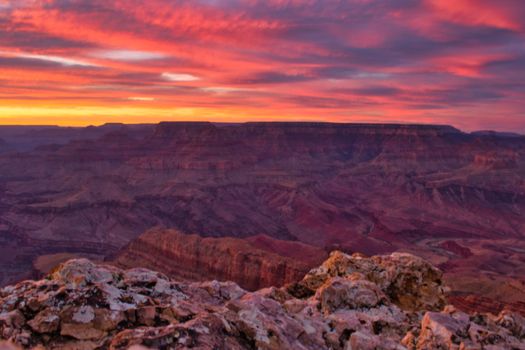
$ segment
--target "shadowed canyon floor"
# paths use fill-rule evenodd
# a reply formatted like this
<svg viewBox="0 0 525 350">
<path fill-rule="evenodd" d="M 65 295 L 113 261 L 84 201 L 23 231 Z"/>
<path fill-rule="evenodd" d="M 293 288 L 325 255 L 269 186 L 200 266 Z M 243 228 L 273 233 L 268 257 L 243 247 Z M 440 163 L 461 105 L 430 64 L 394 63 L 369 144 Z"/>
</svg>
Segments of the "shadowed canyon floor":
<svg viewBox="0 0 525 350">
<path fill-rule="evenodd" d="M 235 279 L 249 289 L 261 288 L 252 281 L 262 276 L 265 285 L 279 285 L 290 281 L 271 276 L 271 271 L 289 271 L 287 276 L 297 276 L 324 259 L 323 253 L 334 248 L 368 255 L 398 251 L 405 251 L 424 257 L 443 270 L 459 305 L 472 308 L 476 301 L 485 306 L 493 301 L 520 306 L 525 297 L 525 137 L 492 133 L 467 134 L 448 126 L 302 123 L 251 123 L 231 125 L 204 123 L 162 123 L 138 126 L 111 125 L 97 128 L 65 130 L 60 128 L 36 130 L 43 135 L 37 143 L 30 143 L 24 133 L 14 141 L 1 132 L 0 187 L 0 281 L 2 285 L 39 274 L 48 265 L 73 256 L 86 256 L 98 260 L 116 259 L 126 267 L 126 256 L 133 257 L 136 264 L 148 266 L 147 252 L 160 252 L 159 260 L 174 256 L 194 265 L 184 277 L 176 267 L 165 272 L 177 277 Z M 214 264 L 215 259 L 242 259 L 243 252 L 253 250 L 260 259 L 253 262 L 252 276 L 238 277 L 245 272 Z M 162 227 L 194 235 L 189 241 L 194 242 L 202 237 L 228 239 L 198 241 L 201 250 L 186 250 Z M 299 250 L 311 251 L 312 261 L 289 255 Z M 59 135 L 55 144 L 48 144 L 49 133 Z M 152 227 L 157 227 L 155 242 L 150 241 Z M 262 259 L 270 249 L 272 259 Z M 217 248 L 216 256 L 207 253 Z"/>
</svg>

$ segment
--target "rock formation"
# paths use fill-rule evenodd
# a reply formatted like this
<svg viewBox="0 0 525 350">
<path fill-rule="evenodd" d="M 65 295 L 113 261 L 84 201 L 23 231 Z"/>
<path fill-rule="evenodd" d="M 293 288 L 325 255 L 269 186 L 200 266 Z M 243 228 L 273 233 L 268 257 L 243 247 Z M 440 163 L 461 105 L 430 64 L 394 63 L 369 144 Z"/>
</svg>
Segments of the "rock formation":
<svg viewBox="0 0 525 350">
<path fill-rule="evenodd" d="M 465 295 L 448 295 L 448 301 L 459 309 L 466 312 L 481 312 L 497 314 L 506 309 L 511 310 L 524 316 L 525 316 L 525 301 L 523 300 L 510 303 L 506 303 L 496 299 L 483 297 L 473 294 L 469 294 Z"/>
<path fill-rule="evenodd" d="M 279 286 L 301 279 L 311 268 L 320 264 L 327 255 L 324 250 L 298 242 L 276 240 L 266 236 L 255 236 L 245 239 L 227 237 L 221 238 L 204 238 L 194 234 L 190 235 L 183 234 L 175 230 L 152 229 L 133 241 L 118 254 L 114 261 L 120 267 L 126 268 L 137 267 L 143 267 L 162 272 L 173 278 L 196 281 L 209 279 L 226 280 L 234 281 L 242 287 L 248 290 L 256 290 L 264 287 Z"/>
<path fill-rule="evenodd" d="M 360 349 L 522 349 L 525 345 L 525 318 L 504 310 L 497 316 L 489 314 L 467 314 L 445 304 L 444 291 L 439 270 L 423 260 L 412 255 L 399 253 L 368 258 L 358 254 L 350 255 L 335 251 L 320 267 L 311 271 L 300 281 L 281 288 L 272 287 L 248 293 L 233 282 L 205 282 L 187 283 L 170 280 L 163 274 L 140 268 L 124 270 L 112 266 L 96 265 L 85 259 L 68 261 L 43 280 L 23 282 L 0 290 L 0 337 L 10 342 L 2 347 L 17 346 L 28 348 L 41 346 L 56 349 L 139 349 L 149 348 L 156 349 Z"/>
</svg>

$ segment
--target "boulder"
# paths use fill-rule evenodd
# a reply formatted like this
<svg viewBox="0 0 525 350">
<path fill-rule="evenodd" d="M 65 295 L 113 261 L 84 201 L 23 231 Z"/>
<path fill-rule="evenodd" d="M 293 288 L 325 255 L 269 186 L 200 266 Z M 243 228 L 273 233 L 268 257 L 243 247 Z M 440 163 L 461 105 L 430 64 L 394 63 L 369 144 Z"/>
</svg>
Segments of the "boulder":
<svg viewBox="0 0 525 350">
<path fill-rule="evenodd" d="M 440 310 L 446 305 L 445 290 L 441 279 L 442 275 L 441 271 L 422 259 L 413 255 L 405 253 L 394 253 L 387 255 L 368 258 L 360 254 L 349 255 L 336 251 L 331 253 L 329 258 L 319 267 L 310 271 L 302 281 L 288 286 L 288 291 L 298 298 L 311 296 L 329 279 L 333 277 L 347 277 L 357 273 L 378 286 L 390 299 L 394 303 L 402 308 L 410 311 L 421 310 Z"/>
<path fill-rule="evenodd" d="M 52 333 L 58 330 L 60 323 L 60 318 L 58 309 L 48 308 L 50 309 L 45 309 L 37 314 L 33 319 L 28 322 L 28 324 L 32 330 L 38 333 Z"/>
<path fill-rule="evenodd" d="M 15 345 L 14 344 L 10 342 L 0 341 L 0 350 L 20 350 L 20 348 Z"/>
<path fill-rule="evenodd" d="M 316 292 L 315 297 L 319 302 L 319 307 L 327 316 L 337 310 L 343 308 L 355 309 L 372 308 L 384 303 L 388 303 L 388 299 L 380 289 L 372 282 L 365 280 L 354 280 L 338 277 L 334 277 L 327 280 Z"/>
</svg>

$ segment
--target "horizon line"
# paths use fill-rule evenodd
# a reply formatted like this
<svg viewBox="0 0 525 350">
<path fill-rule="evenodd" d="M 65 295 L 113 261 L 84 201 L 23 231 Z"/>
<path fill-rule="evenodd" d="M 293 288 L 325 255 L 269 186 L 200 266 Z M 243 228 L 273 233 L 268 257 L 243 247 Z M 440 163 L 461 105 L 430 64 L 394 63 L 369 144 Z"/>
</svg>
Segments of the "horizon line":
<svg viewBox="0 0 525 350">
<path fill-rule="evenodd" d="M 233 122 L 229 121 L 194 120 L 163 120 L 156 122 L 120 122 L 116 121 L 84 124 L 42 124 L 22 123 L 18 124 L 14 123 L 10 123 L 4 124 L 0 123 L 0 127 L 46 127 L 69 128 L 77 128 L 98 127 L 110 125 L 157 125 L 163 123 L 201 123 L 234 125 L 249 124 L 329 124 L 352 125 L 382 125 L 431 126 L 452 127 L 459 130 L 463 130 L 451 124 L 417 122 L 419 123 L 410 122 L 394 121 L 390 122 L 372 121 L 368 122 L 336 121 L 310 120 L 304 119 L 306 120 L 254 120 Z M 488 129 L 478 130 L 479 131 L 493 131 Z"/>
<path fill-rule="evenodd" d="M 81 125 L 68 124 L 0 124 L 0 128 L 19 127 L 54 128 L 71 128 L 80 129 L 92 127 L 100 127 L 112 125 L 135 126 L 151 126 L 158 125 L 162 123 L 203 123 L 229 125 L 256 124 L 319 124 L 362 125 L 384 125 L 407 126 L 424 126 L 449 127 L 457 130 L 462 133 L 470 134 L 483 132 L 504 134 L 520 136 L 525 136 L 525 133 L 506 130 L 505 131 L 490 129 L 483 129 L 465 130 L 451 124 L 442 124 L 419 122 L 421 123 L 401 122 L 359 122 L 337 121 L 325 121 L 299 120 L 267 121 L 263 120 L 257 121 L 245 121 L 233 122 L 221 121 L 199 120 L 162 120 L 157 122 L 130 123 L 122 122 L 109 122 L 85 124 Z"/>
</svg>

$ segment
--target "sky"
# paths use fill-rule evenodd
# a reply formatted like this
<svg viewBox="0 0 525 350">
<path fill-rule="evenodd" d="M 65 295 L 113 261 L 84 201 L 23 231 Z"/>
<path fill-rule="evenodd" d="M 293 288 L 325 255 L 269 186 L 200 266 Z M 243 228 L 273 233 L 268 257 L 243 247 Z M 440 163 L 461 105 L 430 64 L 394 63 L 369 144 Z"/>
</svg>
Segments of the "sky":
<svg viewBox="0 0 525 350">
<path fill-rule="evenodd" d="M 244 0 L 0 0 L 0 124 L 98 125 L 107 122 L 147 123 L 165 120 L 203 120 L 233 122 L 263 120 L 354 122 L 393 122 L 450 124 L 467 131 L 485 129 L 525 132 L 525 0 Z"/>
</svg>

